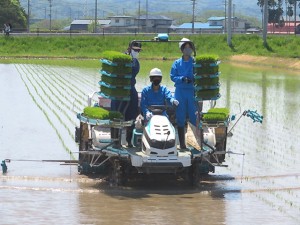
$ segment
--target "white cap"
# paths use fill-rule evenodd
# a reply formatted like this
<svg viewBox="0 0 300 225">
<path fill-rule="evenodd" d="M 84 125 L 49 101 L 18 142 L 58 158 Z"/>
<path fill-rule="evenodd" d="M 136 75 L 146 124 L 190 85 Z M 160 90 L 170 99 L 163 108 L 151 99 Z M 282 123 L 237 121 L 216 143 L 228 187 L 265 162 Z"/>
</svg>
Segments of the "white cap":
<svg viewBox="0 0 300 225">
<path fill-rule="evenodd" d="M 181 49 L 182 45 L 187 42 L 192 42 L 190 40 L 186 38 L 182 38 L 180 42 L 179 43 L 179 49 Z"/>
<path fill-rule="evenodd" d="M 162 73 L 160 69 L 156 68 L 154 68 L 150 71 L 149 76 L 150 77 L 154 76 L 158 76 L 162 77 Z"/>
</svg>

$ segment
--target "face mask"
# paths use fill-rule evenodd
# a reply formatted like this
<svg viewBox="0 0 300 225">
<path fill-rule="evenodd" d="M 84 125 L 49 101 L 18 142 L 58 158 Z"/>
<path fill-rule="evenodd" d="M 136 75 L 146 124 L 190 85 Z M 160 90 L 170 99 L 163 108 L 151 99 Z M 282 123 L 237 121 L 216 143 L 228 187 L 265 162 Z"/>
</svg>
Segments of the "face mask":
<svg viewBox="0 0 300 225">
<path fill-rule="evenodd" d="M 183 55 L 187 56 L 191 56 L 191 55 L 193 51 L 191 48 L 184 48 L 183 51 Z"/>
<path fill-rule="evenodd" d="M 161 81 L 159 80 L 153 80 L 152 82 L 154 86 L 158 86 L 159 85 Z"/>
<path fill-rule="evenodd" d="M 135 51 L 132 50 L 131 52 L 131 56 L 134 58 L 138 58 L 139 54 L 139 52 Z"/>
</svg>

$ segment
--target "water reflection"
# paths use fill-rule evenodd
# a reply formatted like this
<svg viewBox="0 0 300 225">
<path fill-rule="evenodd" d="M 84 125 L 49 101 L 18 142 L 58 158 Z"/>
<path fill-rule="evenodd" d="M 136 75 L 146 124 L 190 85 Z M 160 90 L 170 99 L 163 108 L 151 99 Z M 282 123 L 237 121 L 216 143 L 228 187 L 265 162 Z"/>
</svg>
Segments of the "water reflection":
<svg viewBox="0 0 300 225">
<path fill-rule="evenodd" d="M 111 189 L 106 183 L 95 184 L 93 188 L 100 188 L 104 193 L 93 195 L 79 194 L 79 202 L 80 218 L 82 223 L 93 223 L 110 224 L 118 224 L 121 220 L 123 224 L 194 224 L 195 222 L 205 224 L 225 224 L 225 206 L 224 191 L 221 186 L 212 180 L 216 178 L 207 179 L 196 189 L 190 187 L 184 182 L 177 181 L 169 177 L 162 176 L 150 177 L 131 182 L 130 187 L 122 188 L 117 188 Z M 86 189 L 85 185 L 81 188 Z"/>
</svg>

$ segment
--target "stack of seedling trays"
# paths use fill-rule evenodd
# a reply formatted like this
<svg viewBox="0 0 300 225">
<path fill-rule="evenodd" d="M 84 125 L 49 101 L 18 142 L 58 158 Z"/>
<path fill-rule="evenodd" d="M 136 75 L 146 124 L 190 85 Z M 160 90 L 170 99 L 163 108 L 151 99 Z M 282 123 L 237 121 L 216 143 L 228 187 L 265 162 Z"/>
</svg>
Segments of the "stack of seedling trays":
<svg viewBox="0 0 300 225">
<path fill-rule="evenodd" d="M 194 70 L 195 74 L 194 73 L 195 83 L 195 98 L 197 101 L 212 100 L 216 100 L 221 97 L 219 91 L 220 93 L 219 87 L 220 89 L 219 76 L 220 74 L 219 69 L 219 65 L 220 61 L 219 61 L 217 56 L 211 55 L 200 55 L 195 58 Z"/>
<path fill-rule="evenodd" d="M 202 122 L 202 127 L 213 128 L 214 128 L 214 130 L 216 141 L 216 151 L 220 151 L 224 152 L 222 154 L 218 154 L 218 162 L 222 162 L 224 162 L 225 158 L 226 145 L 227 135 L 227 131 L 229 124 L 230 120 L 229 115 L 229 109 L 227 108 L 211 108 L 205 113 L 203 113 Z M 211 162 L 217 162 L 215 159 L 211 159 Z"/>
<path fill-rule="evenodd" d="M 128 101 L 130 100 L 130 92 L 131 86 L 132 68 L 131 57 L 123 53 L 112 51 L 103 52 L 103 58 L 101 59 L 102 67 L 100 71 L 101 75 L 101 80 L 99 83 L 101 91 L 99 94 L 105 98 L 109 98 L 113 100 Z"/>
</svg>

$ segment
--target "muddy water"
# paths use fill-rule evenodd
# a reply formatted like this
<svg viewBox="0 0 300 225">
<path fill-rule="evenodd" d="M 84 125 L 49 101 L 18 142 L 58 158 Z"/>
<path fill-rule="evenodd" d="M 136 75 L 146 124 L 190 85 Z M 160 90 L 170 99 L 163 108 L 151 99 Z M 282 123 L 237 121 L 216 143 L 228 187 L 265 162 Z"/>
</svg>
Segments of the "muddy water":
<svg viewBox="0 0 300 225">
<path fill-rule="evenodd" d="M 222 97 L 217 103 L 218 107 L 229 107 L 238 120 L 244 110 L 256 110 L 265 116 L 263 124 L 254 123 L 247 117 L 242 117 L 232 131 L 233 135 L 228 141 L 228 150 L 246 155 L 231 154 L 226 157 L 227 168 L 216 168 L 216 172 L 204 178 L 197 188 L 191 188 L 185 182 L 168 177 L 146 177 L 131 182 L 128 187 L 112 189 L 102 179 L 90 179 L 78 175 L 76 166 L 47 162 L 42 160 L 69 159 L 77 159 L 77 147 L 74 141 L 74 127 L 77 123 L 75 114 L 86 106 L 87 93 L 98 89 L 99 74 L 95 71 L 36 65 L 0 65 L 0 160 L 11 159 L 11 163 L 7 163 L 9 173 L 0 175 L 0 189 L 1 209 L 0 224 L 157 224 L 231 224 L 235 225 L 246 224 L 300 224 L 300 177 L 299 154 L 300 124 L 299 120 L 300 98 L 300 77 L 286 71 L 257 70 L 234 67 L 229 65 L 222 65 L 221 91 Z M 147 82 L 146 78 L 139 78 L 138 90 Z M 167 79 L 163 81 L 172 89 L 172 83 Z"/>
</svg>

